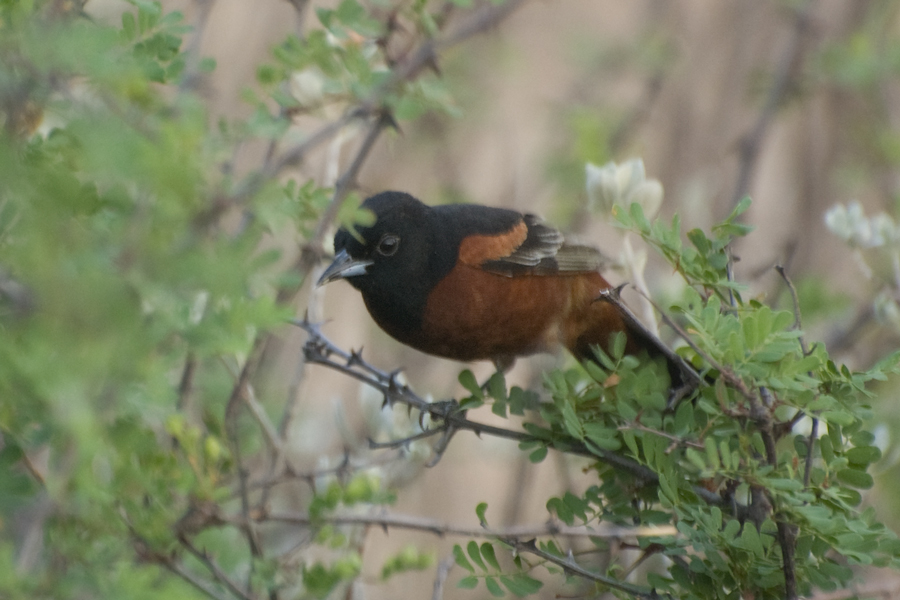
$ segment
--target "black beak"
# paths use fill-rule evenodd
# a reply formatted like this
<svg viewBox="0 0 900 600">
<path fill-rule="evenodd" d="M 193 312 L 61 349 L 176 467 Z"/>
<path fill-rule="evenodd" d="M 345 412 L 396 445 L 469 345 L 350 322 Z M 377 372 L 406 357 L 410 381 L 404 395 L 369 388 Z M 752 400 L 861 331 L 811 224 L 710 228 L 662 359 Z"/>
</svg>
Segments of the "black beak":
<svg viewBox="0 0 900 600">
<path fill-rule="evenodd" d="M 318 281 L 316 285 L 318 287 L 339 279 L 357 276 L 365 274 L 367 267 L 371 265 L 373 261 L 369 260 L 355 260 L 343 249 L 336 255 L 334 260 L 324 272 Z"/>
</svg>

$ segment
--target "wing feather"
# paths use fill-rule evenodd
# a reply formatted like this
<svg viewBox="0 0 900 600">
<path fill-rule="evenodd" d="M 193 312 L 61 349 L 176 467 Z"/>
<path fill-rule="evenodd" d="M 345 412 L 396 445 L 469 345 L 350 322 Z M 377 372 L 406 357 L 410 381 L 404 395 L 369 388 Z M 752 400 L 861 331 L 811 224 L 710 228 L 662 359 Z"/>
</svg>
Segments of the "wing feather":
<svg viewBox="0 0 900 600">
<path fill-rule="evenodd" d="M 597 272 L 606 261 L 599 250 L 591 246 L 567 242 L 562 234 L 533 214 L 525 214 L 523 220 L 527 227 L 527 234 L 523 242 L 506 256 L 483 261 L 480 266 L 483 270 L 509 277 L 521 275 L 551 275 L 563 273 Z"/>
</svg>

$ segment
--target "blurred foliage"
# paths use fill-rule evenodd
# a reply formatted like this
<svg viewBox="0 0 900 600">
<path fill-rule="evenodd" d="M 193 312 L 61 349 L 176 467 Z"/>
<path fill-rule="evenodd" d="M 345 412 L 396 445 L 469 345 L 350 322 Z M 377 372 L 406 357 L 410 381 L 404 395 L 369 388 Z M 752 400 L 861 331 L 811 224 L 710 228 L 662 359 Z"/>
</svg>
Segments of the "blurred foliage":
<svg viewBox="0 0 900 600">
<path fill-rule="evenodd" d="M 324 597 L 336 586 L 360 576 L 362 561 L 351 539 L 317 520 L 338 506 L 389 503 L 394 497 L 364 472 L 352 477 L 324 476 L 314 483 L 308 510 L 318 543 L 336 551 L 334 560 L 312 562 L 300 570 L 251 545 L 240 527 L 221 527 L 223 515 L 242 510 L 236 488 L 241 460 L 265 451 L 265 441 L 255 421 L 228 414 L 229 400 L 250 393 L 235 382 L 269 332 L 294 316 L 289 300 L 308 272 L 289 267 L 275 238 L 307 243 L 334 193 L 309 181 L 279 183 L 274 172 L 237 179 L 231 162 L 240 145 L 255 140 L 282 141 L 295 114 L 316 110 L 291 94 L 291 80 L 305 68 L 316 68 L 322 80 L 316 102 L 340 106 L 370 98 L 393 73 L 376 40 L 388 35 L 385 15 L 375 17 L 353 0 L 317 14 L 322 26 L 303 39 L 293 36 L 274 49 L 274 65 L 259 67 L 260 93 L 246 92 L 256 110 L 247 120 L 212 124 L 204 102 L 191 88 L 213 62 L 184 54 L 183 37 L 189 30 L 178 12 L 165 12 L 159 2 L 134 0 L 115 25 L 85 16 L 79 3 L 0 2 L 0 441 L 0 596 L 7 598 L 117 597 L 128 598 L 223 596 L 245 587 L 247 595 L 283 588 L 293 595 Z M 449 103 L 438 77 L 426 74 L 385 88 L 384 107 L 399 121 Z M 383 578 L 431 564 L 428 553 L 406 552 L 392 558 L 382 569 Z M 400 15 L 436 32 L 431 5 L 420 1 Z"/>
</svg>

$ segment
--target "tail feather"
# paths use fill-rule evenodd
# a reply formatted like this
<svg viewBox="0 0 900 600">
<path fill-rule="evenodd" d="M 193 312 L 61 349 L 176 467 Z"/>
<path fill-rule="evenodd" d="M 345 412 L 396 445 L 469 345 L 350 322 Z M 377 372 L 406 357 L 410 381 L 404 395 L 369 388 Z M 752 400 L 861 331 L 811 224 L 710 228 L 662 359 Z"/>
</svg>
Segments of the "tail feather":
<svg viewBox="0 0 900 600">
<path fill-rule="evenodd" d="M 636 353 L 644 350 L 651 357 L 661 357 L 665 360 L 670 379 L 670 391 L 668 401 L 669 408 L 673 407 L 683 398 L 691 393 L 701 385 L 703 379 L 686 361 L 666 345 L 650 331 L 641 322 L 619 298 L 619 289 L 611 288 L 603 291 L 595 301 L 607 303 L 616 309 L 628 339 L 626 350 L 630 353 Z M 593 355 L 580 356 L 584 351 L 575 354 L 580 360 L 593 359 Z"/>
</svg>

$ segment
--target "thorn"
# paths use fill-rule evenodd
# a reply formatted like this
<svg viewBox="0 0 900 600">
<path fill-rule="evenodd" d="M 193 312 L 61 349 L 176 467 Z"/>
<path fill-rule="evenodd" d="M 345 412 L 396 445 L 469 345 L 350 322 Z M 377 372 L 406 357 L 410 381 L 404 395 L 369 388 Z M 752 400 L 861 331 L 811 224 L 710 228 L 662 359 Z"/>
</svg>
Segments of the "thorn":
<svg viewBox="0 0 900 600">
<path fill-rule="evenodd" d="M 362 353 L 363 349 L 361 346 L 358 350 L 351 350 L 349 354 L 349 358 L 347 360 L 347 366 L 357 366 L 363 364 Z"/>
<path fill-rule="evenodd" d="M 390 110 L 385 107 L 382 110 L 380 117 L 382 123 L 384 127 L 392 129 L 402 135 L 403 131 Z"/>
</svg>

